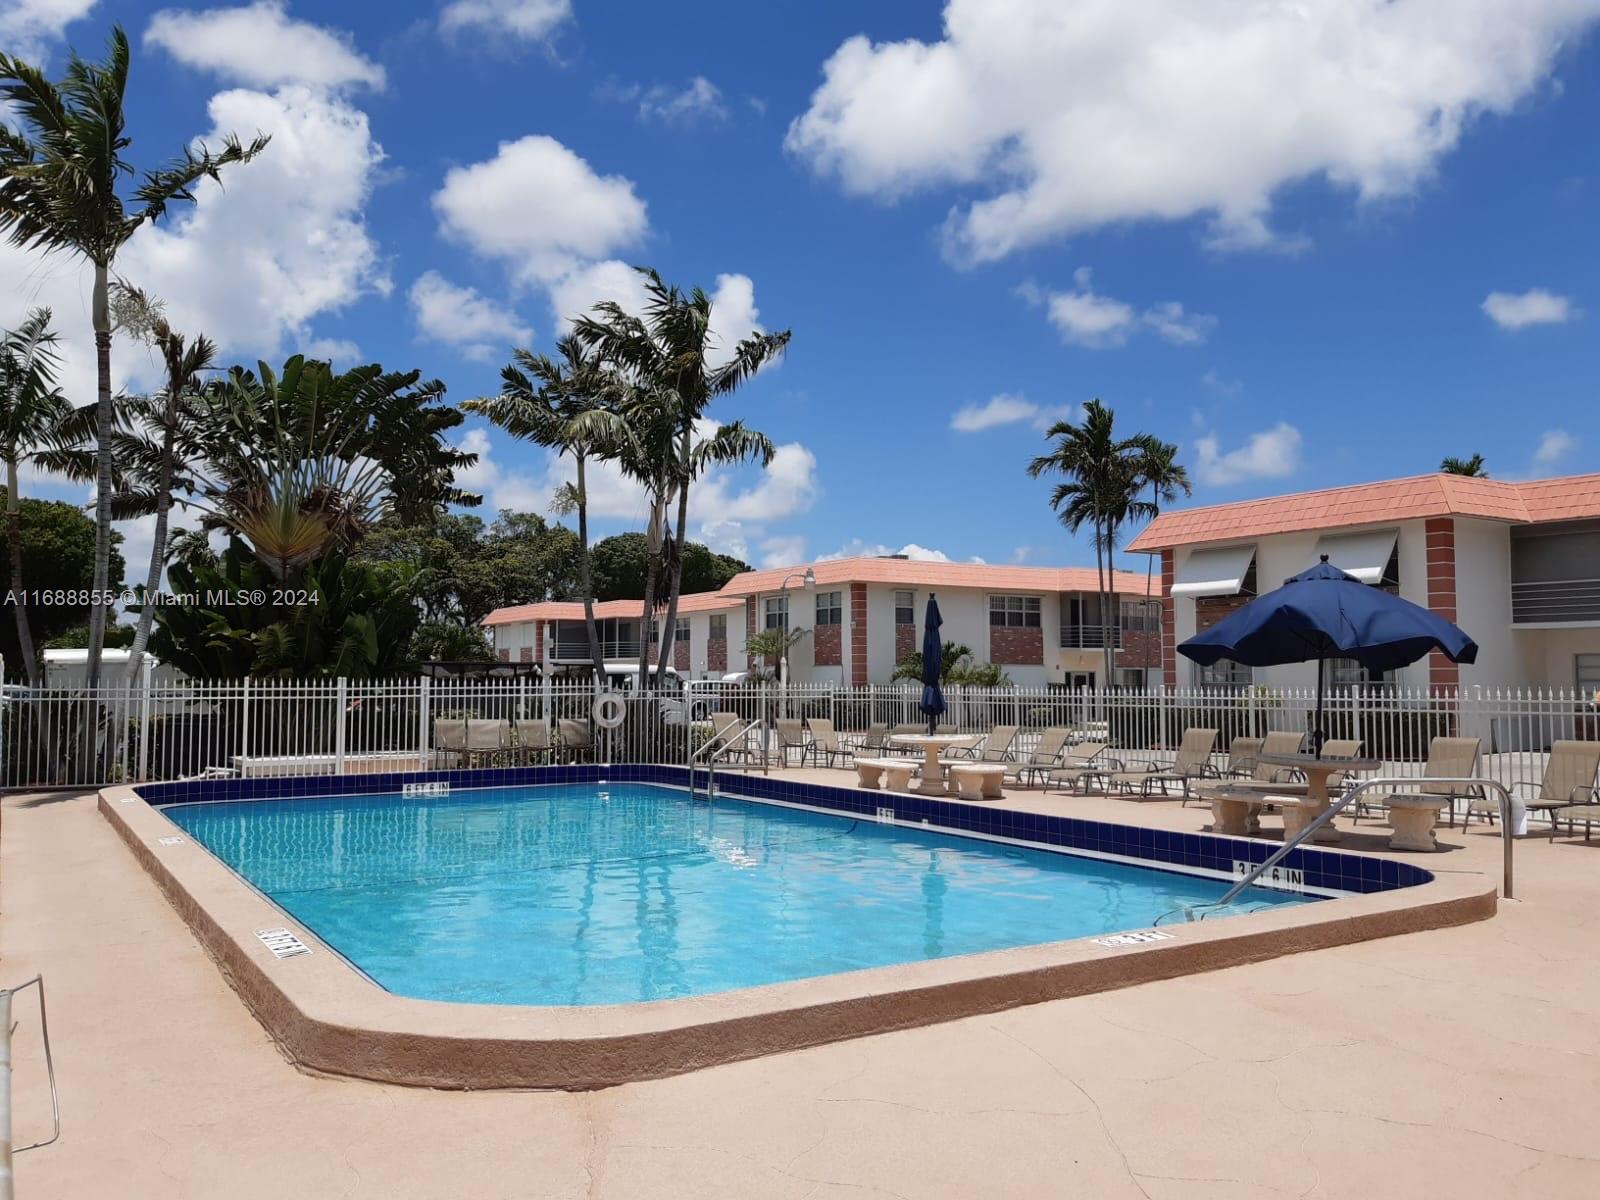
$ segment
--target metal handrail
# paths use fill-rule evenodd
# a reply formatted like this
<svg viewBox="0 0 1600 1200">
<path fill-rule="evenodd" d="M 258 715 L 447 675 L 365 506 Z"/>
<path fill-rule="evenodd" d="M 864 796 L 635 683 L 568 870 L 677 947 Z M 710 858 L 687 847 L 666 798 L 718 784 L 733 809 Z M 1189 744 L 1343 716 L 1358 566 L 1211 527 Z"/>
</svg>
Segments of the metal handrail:
<svg viewBox="0 0 1600 1200">
<path fill-rule="evenodd" d="M 1513 866 L 1512 799 L 1509 788 L 1495 780 L 1473 777 L 1376 777 L 1358 782 L 1347 790 L 1324 811 L 1241 879 L 1217 901 L 1171 910 L 1157 918 L 1154 924 L 1158 925 L 1167 918 L 1181 911 L 1187 921 L 1204 920 L 1204 911 L 1224 907 L 1342 811 L 1360 794 L 1379 787 L 1390 788 L 1390 794 L 1415 794 L 1419 784 L 1490 788 L 1498 792 L 1503 848 L 1503 870 L 1502 893 L 1505 899 L 1513 899 Z M 1455 793 L 1449 793 L 1452 804 Z"/>
<path fill-rule="evenodd" d="M 691 801 L 696 797 L 695 778 L 696 765 L 704 756 L 707 772 L 707 800 L 715 797 L 715 778 L 714 771 L 717 753 L 731 748 L 734 737 L 744 738 L 758 722 L 753 718 L 730 726 L 721 733 L 708 738 L 707 742 L 691 754 L 688 760 L 689 786 Z"/>
</svg>

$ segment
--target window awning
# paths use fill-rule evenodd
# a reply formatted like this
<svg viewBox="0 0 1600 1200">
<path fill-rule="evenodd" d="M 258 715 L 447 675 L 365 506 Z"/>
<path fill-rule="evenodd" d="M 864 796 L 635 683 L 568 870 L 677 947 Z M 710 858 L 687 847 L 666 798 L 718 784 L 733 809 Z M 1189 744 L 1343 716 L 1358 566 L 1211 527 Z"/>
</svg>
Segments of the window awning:
<svg viewBox="0 0 1600 1200">
<path fill-rule="evenodd" d="M 1324 536 L 1320 538 L 1315 549 L 1312 566 L 1326 554 L 1330 563 L 1367 584 L 1382 583 L 1389 562 L 1395 551 L 1397 532 L 1393 529 Z"/>
<path fill-rule="evenodd" d="M 1236 595 L 1241 591 L 1254 559 L 1256 548 L 1254 544 L 1194 550 L 1178 569 L 1171 592 L 1173 596 L 1202 597 Z"/>
</svg>

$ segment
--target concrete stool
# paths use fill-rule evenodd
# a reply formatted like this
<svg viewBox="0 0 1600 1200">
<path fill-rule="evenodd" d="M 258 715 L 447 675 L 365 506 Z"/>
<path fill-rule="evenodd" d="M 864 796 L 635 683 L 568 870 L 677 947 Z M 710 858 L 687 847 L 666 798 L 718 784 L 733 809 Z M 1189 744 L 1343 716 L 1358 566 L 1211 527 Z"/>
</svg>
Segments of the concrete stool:
<svg viewBox="0 0 1600 1200">
<path fill-rule="evenodd" d="M 859 758 L 854 761 L 860 786 L 869 789 L 878 789 L 881 781 L 891 791 L 910 792 L 911 779 L 916 763 L 908 759 Z"/>
<path fill-rule="evenodd" d="M 949 771 L 957 786 L 957 793 L 960 798 L 970 800 L 1000 799 L 1003 795 L 1002 786 L 1005 769 L 1004 764 L 957 764 L 949 767 Z"/>
<path fill-rule="evenodd" d="M 1391 849 L 1427 852 L 1438 852 L 1435 828 L 1438 815 L 1450 801 L 1448 797 L 1390 796 L 1387 802 L 1390 824 L 1393 830 L 1389 843 Z"/>
</svg>

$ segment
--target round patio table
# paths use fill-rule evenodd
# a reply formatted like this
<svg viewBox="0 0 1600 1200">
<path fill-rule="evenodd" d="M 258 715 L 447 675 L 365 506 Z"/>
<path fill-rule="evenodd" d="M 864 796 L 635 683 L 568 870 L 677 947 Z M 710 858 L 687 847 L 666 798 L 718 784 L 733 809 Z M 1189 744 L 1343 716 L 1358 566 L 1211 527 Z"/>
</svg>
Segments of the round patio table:
<svg viewBox="0 0 1600 1200">
<path fill-rule="evenodd" d="M 939 734 L 891 734 L 887 740 L 895 744 L 920 747 L 924 754 L 924 761 L 915 791 L 928 795 L 948 795 L 944 765 L 939 759 L 943 749 L 956 746 L 973 746 L 983 739 L 981 735 Z"/>
<path fill-rule="evenodd" d="M 1306 779 L 1308 803 L 1302 807 L 1307 810 L 1301 813 L 1302 828 L 1328 810 L 1331 804 L 1328 788 L 1329 776 L 1336 773 L 1377 769 L 1381 765 L 1378 759 L 1351 757 L 1320 757 L 1310 754 L 1298 752 L 1294 753 L 1261 753 L 1256 760 L 1267 765 L 1293 767 L 1303 773 Z M 1338 842 L 1342 836 L 1330 821 L 1315 833 L 1313 841 L 1321 842 Z"/>
</svg>

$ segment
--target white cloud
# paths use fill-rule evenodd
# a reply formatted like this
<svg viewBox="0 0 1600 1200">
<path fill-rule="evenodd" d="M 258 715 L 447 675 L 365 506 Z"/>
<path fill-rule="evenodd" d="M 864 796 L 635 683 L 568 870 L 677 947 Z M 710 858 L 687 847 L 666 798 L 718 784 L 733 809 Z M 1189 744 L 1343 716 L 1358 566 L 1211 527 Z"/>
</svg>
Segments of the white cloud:
<svg viewBox="0 0 1600 1200">
<path fill-rule="evenodd" d="M 753 280 L 745 274 L 728 273 L 718 275 L 712 294 L 710 329 L 713 346 L 707 356 L 707 365 L 717 369 L 730 361 L 740 343 L 751 336 L 765 332 L 759 321 L 759 310 L 756 305 Z"/>
<path fill-rule="evenodd" d="M 159 46 L 185 65 L 254 87 L 267 88 L 293 83 L 333 88 L 355 84 L 380 89 L 385 85 L 385 71 L 356 50 L 349 35 L 289 17 L 283 0 L 258 0 L 248 6 L 197 11 L 163 10 L 154 14 L 143 38 L 146 46 Z"/>
<path fill-rule="evenodd" d="M 0 8 L 0 47 L 7 53 L 37 66 L 45 61 L 53 44 L 61 39 L 67 25 L 88 15 L 96 7 L 96 0 L 7 0 Z"/>
<path fill-rule="evenodd" d="M 347 362 L 356 356 L 352 344 L 317 338 L 314 320 L 388 287 L 377 249 L 364 224 L 364 207 L 384 152 L 372 139 L 365 114 L 339 99 L 296 85 L 272 94 L 240 89 L 221 92 L 209 104 L 212 144 L 225 132 L 263 130 L 273 142 L 256 160 L 224 171 L 224 187 L 208 180 L 197 185 L 194 206 L 174 206 L 162 225 L 141 227 L 117 258 L 117 273 L 163 300 L 174 326 L 190 335 L 205 334 L 218 344 L 223 359 L 272 357 L 286 350 L 332 351 L 330 356 Z M 0 277 L 16 283 L 0 289 L 0 326 L 11 326 L 34 304 L 51 306 L 64 343 L 63 387 L 76 404 L 93 398 L 95 377 L 89 307 L 90 273 L 82 263 L 60 255 L 42 256 L 0 243 Z M 119 337 L 113 352 L 113 387 L 158 379 L 160 367 L 147 348 Z"/>
<path fill-rule="evenodd" d="M 1212 485 L 1229 485 L 1255 479 L 1279 478 L 1290 475 L 1299 468 L 1302 437 L 1298 429 L 1284 421 L 1268 430 L 1252 434 L 1241 448 L 1223 453 L 1219 439 L 1213 434 L 1197 439 L 1195 446 L 1198 457 L 1197 472 L 1201 482 Z"/>
<path fill-rule="evenodd" d="M 493 302 L 472 288 L 453 284 L 431 269 L 415 280 L 408 294 L 419 332 L 428 339 L 456 346 L 465 357 L 474 361 L 489 361 L 497 355 L 506 356 L 511 345 L 526 345 L 533 337 L 532 329 L 521 323 L 514 312 Z"/>
<path fill-rule="evenodd" d="M 447 33 L 474 31 L 496 36 L 506 34 L 523 41 L 542 41 L 573 16 L 570 0 L 451 0 L 440 13 L 440 27 Z"/>
<path fill-rule="evenodd" d="M 1481 306 L 1482 311 L 1502 329 L 1516 331 L 1530 326 L 1546 324 L 1562 324 L 1574 319 L 1579 314 L 1569 298 L 1554 294 L 1543 288 L 1534 288 L 1522 293 L 1493 292 L 1486 297 Z"/>
<path fill-rule="evenodd" d="M 1600 0 L 1314 0 L 1244 3 L 1235 0 L 1079 0 L 948 0 L 941 40 L 873 43 L 861 35 L 846 40 L 823 66 L 823 82 L 787 134 L 787 149 L 852 192 L 888 200 L 937 185 L 963 187 L 980 195 L 952 210 L 945 231 L 947 253 L 959 261 L 994 261 L 1028 245 L 1125 221 L 1210 217 L 1213 241 L 1229 249 L 1275 244 L 1269 220 L 1276 192 L 1298 181 L 1318 178 L 1367 200 L 1413 193 L 1480 114 L 1508 114 L 1548 77 L 1557 54 L 1600 17 Z"/>
<path fill-rule="evenodd" d="M 493 159 L 450 170 L 432 201 L 445 234 L 479 254 L 504 262 L 517 280 L 530 284 L 549 284 L 640 239 L 647 229 L 646 209 L 628 178 L 598 175 L 585 160 L 551 137 L 531 135 L 500 145 Z"/>
<path fill-rule="evenodd" d="M 1176 345 L 1196 345 L 1205 341 L 1219 322 L 1214 316 L 1188 312 L 1181 303 L 1174 301 L 1159 302 L 1140 313 L 1128 303 L 1094 292 L 1091 268 L 1082 267 L 1074 271 L 1074 290 L 1052 292 L 1031 283 L 1022 284 L 1017 291 L 1028 303 L 1045 306 L 1048 318 L 1066 342 L 1090 348 L 1113 348 L 1125 345 L 1129 338 L 1144 328 L 1152 330 L 1164 340 Z"/>
<path fill-rule="evenodd" d="M 698 120 L 723 120 L 729 115 L 719 88 L 704 76 L 694 76 L 682 90 L 660 85 L 645 90 L 639 95 L 638 112 L 641 119 L 683 124 L 693 123 Z"/>
<path fill-rule="evenodd" d="M 1563 430 L 1549 430 L 1543 434 L 1534 455 L 1534 465 L 1540 469 L 1550 469 L 1566 458 L 1581 445 L 1581 439 Z"/>
<path fill-rule="evenodd" d="M 1075 405 L 1042 406 L 1028 400 L 1020 394 L 999 393 L 981 405 L 969 404 L 957 410 L 951 419 L 950 428 L 958 432 L 971 433 L 1028 421 L 1035 429 L 1044 430 L 1057 421 L 1069 418 L 1077 410 Z"/>
<path fill-rule="evenodd" d="M 353 340 L 329 337 L 315 337 L 298 345 L 297 349 L 309 358 L 330 361 L 335 370 L 341 370 L 360 362 L 361 354 L 359 346 Z"/>
<path fill-rule="evenodd" d="M 922 546 L 914 542 L 904 544 L 897 548 L 883 543 L 868 543 L 858 538 L 853 538 L 836 551 L 818 556 L 818 562 L 860 557 L 881 557 L 900 555 L 914 561 L 949 562 L 954 561 L 943 551 Z"/>
<path fill-rule="evenodd" d="M 804 536 L 794 535 L 768 537 L 760 544 L 763 554 L 759 565 L 768 569 L 799 564 L 805 561 L 806 542 Z"/>
</svg>

